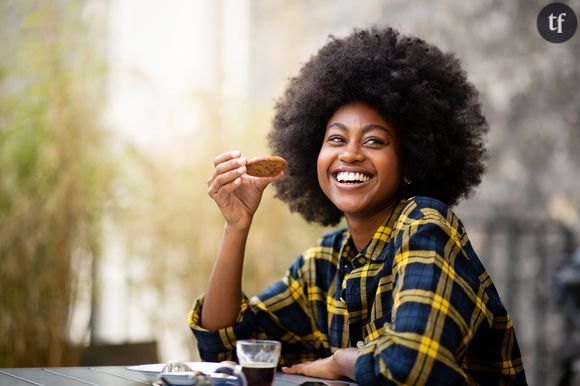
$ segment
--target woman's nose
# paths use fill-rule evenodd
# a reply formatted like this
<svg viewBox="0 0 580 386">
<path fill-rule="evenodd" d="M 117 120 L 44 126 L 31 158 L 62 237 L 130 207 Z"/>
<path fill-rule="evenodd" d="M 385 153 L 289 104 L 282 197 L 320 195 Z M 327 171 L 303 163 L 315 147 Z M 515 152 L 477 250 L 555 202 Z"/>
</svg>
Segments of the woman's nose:
<svg viewBox="0 0 580 386">
<path fill-rule="evenodd" d="M 358 144 L 352 142 L 346 146 L 342 150 L 339 155 L 339 160 L 346 163 L 359 162 L 364 160 L 364 155 L 361 148 Z"/>
</svg>

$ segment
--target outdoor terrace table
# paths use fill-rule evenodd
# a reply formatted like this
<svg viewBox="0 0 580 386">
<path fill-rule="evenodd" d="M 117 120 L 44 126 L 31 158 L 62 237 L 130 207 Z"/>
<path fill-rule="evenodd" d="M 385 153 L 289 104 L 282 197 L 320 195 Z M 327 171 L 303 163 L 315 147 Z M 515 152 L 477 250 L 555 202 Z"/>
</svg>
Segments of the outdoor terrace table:
<svg viewBox="0 0 580 386">
<path fill-rule="evenodd" d="M 71 386 L 88 385 L 111 386 L 134 386 L 151 385 L 146 376 L 138 372 L 128 370 L 123 366 L 100 366 L 96 367 L 74 367 L 20 368 L 0 368 L 0 386 L 28 386 L 32 385 L 43 386 Z M 321 380 L 307 377 L 285 374 L 278 372 L 275 377 L 274 386 L 297 386 L 306 381 L 319 381 Z M 331 385 L 353 386 L 357 384 L 339 381 L 332 381 Z"/>
</svg>

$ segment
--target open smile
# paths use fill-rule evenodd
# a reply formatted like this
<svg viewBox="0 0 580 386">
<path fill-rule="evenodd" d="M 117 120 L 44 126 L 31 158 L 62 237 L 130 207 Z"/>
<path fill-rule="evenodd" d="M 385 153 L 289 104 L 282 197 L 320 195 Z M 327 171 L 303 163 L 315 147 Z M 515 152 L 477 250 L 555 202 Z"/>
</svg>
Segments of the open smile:
<svg viewBox="0 0 580 386">
<path fill-rule="evenodd" d="M 333 174 L 334 179 L 341 184 L 356 185 L 363 184 L 370 180 L 372 176 L 362 172 L 351 172 L 341 171 Z"/>
</svg>

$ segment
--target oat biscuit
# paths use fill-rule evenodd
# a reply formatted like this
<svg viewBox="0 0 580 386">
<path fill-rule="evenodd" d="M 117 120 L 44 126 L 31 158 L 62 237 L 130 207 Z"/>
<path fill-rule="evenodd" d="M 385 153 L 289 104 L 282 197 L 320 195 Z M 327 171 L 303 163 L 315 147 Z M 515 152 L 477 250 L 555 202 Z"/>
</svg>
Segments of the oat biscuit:
<svg viewBox="0 0 580 386">
<path fill-rule="evenodd" d="M 260 157 L 256 157 L 249 160 L 246 165 L 246 173 L 251 176 L 260 177 L 268 177 L 275 176 L 286 169 L 288 164 L 284 158 L 277 156 L 262 156 Z"/>
</svg>

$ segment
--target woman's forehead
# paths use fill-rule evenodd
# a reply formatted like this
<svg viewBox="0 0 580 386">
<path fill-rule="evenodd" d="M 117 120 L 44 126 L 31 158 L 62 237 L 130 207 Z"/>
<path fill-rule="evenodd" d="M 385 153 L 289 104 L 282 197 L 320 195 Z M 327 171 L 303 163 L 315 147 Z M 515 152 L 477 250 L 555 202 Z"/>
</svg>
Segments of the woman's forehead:
<svg viewBox="0 0 580 386">
<path fill-rule="evenodd" d="M 383 130 L 391 134 L 396 131 L 392 126 L 381 114 L 381 113 L 371 106 L 363 102 L 349 102 L 339 107 L 330 118 L 327 123 L 326 129 L 336 128 L 340 130 L 359 129 L 366 131 L 379 130 Z"/>
</svg>

